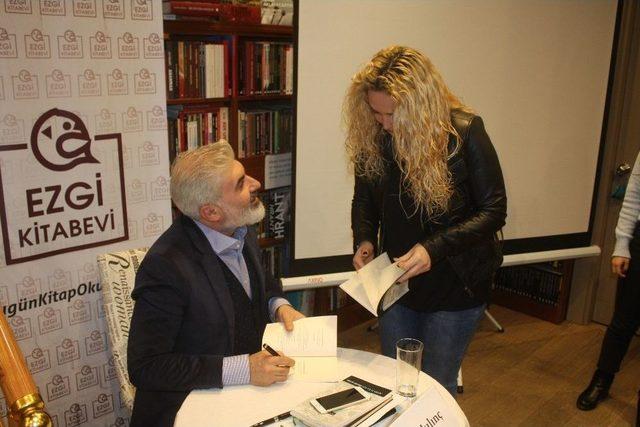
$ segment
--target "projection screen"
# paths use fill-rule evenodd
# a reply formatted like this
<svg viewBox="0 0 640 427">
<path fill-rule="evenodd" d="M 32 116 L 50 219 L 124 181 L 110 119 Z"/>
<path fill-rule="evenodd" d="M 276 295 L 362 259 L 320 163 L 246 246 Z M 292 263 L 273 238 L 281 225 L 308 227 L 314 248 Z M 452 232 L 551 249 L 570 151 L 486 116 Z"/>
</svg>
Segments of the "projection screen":
<svg viewBox="0 0 640 427">
<path fill-rule="evenodd" d="M 555 249 L 588 245 L 590 237 L 590 224 L 616 22 L 617 1 L 611 0 L 482 0 L 321 0 L 298 0 L 297 84 L 297 127 L 295 152 L 293 274 L 311 274 L 338 271 L 348 264 L 352 250 L 350 223 L 350 203 L 353 192 L 353 176 L 348 170 L 341 120 L 342 100 L 352 75 L 382 47 L 399 44 L 417 48 L 430 57 L 451 89 L 482 117 L 500 158 L 508 193 L 508 216 L 504 234 L 509 252 L 530 251 L 540 247 Z"/>
</svg>

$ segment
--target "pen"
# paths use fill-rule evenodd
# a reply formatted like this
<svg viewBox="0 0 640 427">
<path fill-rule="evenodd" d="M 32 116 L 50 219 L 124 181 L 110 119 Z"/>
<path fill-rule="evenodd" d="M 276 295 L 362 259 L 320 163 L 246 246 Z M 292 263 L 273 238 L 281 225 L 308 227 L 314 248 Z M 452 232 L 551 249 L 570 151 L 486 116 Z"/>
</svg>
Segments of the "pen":
<svg viewBox="0 0 640 427">
<path fill-rule="evenodd" d="M 251 427 L 259 427 L 275 423 L 279 421 L 281 421 L 290 417 L 290 412 L 286 412 L 281 414 L 277 415 L 272 418 L 267 419 L 260 422 L 252 425 Z"/>
<path fill-rule="evenodd" d="M 275 350 L 268 345 L 269 344 L 264 343 L 263 346 L 263 348 L 273 356 L 280 356 Z"/>
</svg>

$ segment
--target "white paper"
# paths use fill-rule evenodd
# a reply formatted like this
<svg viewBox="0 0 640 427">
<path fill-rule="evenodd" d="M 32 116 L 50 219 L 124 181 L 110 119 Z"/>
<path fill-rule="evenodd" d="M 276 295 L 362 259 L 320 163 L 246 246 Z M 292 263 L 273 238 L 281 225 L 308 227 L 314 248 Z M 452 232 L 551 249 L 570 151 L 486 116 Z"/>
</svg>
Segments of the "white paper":
<svg viewBox="0 0 640 427">
<path fill-rule="evenodd" d="M 290 371 L 289 381 L 326 382 L 335 382 L 339 381 L 337 366 L 337 316 L 322 316 L 303 318 L 294 322 L 294 330 L 290 332 L 286 331 L 282 323 L 267 323 L 263 336 L 262 342 L 267 344 L 276 350 L 281 351 L 287 356 L 295 360 L 296 364 Z"/>
<path fill-rule="evenodd" d="M 441 395 L 438 388 L 431 386 L 407 409 L 397 418 L 394 421 L 390 426 L 403 427 L 438 426 L 439 427 L 464 427 L 469 425 L 467 420 L 462 411 L 457 405 L 454 399 L 448 399 Z"/>
</svg>

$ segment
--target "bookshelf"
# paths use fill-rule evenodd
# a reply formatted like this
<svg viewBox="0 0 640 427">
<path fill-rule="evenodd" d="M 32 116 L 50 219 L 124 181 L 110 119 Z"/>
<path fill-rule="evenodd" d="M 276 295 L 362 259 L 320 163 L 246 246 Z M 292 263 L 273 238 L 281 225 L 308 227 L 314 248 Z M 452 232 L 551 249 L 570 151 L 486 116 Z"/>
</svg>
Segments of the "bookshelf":
<svg viewBox="0 0 640 427">
<path fill-rule="evenodd" d="M 259 240 L 265 266 L 277 277 L 286 273 L 289 254 L 290 190 L 288 186 L 265 189 L 265 163 L 268 155 L 289 153 L 293 144 L 293 48 L 294 32 L 292 26 L 256 25 L 186 19 L 164 20 L 165 63 L 167 74 L 167 112 L 169 124 L 169 150 L 171 162 L 179 152 L 224 138 L 228 140 L 247 173 L 263 183 L 262 199 L 267 212 L 264 223 L 258 226 Z"/>
<path fill-rule="evenodd" d="M 494 303 L 532 316 L 558 324 L 565 320 L 568 306 L 574 260 L 557 261 L 500 268 L 497 272 L 491 298 Z"/>
</svg>

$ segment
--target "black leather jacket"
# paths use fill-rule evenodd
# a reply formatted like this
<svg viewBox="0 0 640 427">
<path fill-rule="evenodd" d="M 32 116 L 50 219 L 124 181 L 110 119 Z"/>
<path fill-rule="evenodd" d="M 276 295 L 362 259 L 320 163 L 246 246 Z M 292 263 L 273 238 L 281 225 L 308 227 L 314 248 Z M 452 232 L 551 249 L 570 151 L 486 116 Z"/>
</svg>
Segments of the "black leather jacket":
<svg viewBox="0 0 640 427">
<path fill-rule="evenodd" d="M 496 234 L 505 224 L 507 201 L 502 173 L 496 152 L 486 132 L 481 117 L 460 111 L 452 111 L 452 122 L 462 139 L 462 145 L 448 161 L 454 185 L 454 192 L 446 213 L 432 220 L 428 220 L 430 233 L 416 238 L 427 250 L 434 265 L 447 257 L 458 276 L 472 294 L 479 284 L 488 287 L 495 272 L 502 262 L 502 256 Z M 381 252 L 385 249 L 380 247 L 383 240 L 385 222 L 383 216 L 384 178 L 373 182 L 356 175 L 354 195 L 352 202 L 352 228 L 355 248 L 360 242 L 371 241 Z M 453 152 L 456 139 L 452 136 L 449 142 L 449 151 Z"/>
</svg>

